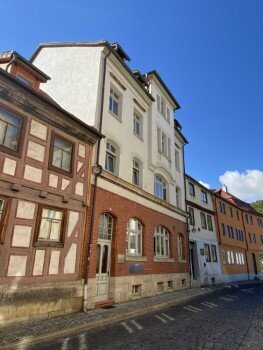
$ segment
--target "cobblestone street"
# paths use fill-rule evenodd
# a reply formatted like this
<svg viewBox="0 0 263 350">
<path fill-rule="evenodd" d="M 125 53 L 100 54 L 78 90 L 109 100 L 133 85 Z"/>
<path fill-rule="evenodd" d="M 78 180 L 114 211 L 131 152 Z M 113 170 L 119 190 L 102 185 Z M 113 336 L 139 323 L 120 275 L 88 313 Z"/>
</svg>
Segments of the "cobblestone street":
<svg viewBox="0 0 263 350">
<path fill-rule="evenodd" d="M 200 296 L 176 306 L 127 320 L 108 326 L 102 327 L 51 343 L 29 348 L 33 350 L 53 350 L 57 349 L 64 350 L 77 349 L 81 350 L 88 349 L 92 350 L 99 349 L 103 350 L 122 349 L 158 349 L 199 350 L 203 349 L 226 350 L 244 349 L 263 350 L 263 284 L 242 285 L 237 288 L 226 288 L 204 295 Z"/>
</svg>

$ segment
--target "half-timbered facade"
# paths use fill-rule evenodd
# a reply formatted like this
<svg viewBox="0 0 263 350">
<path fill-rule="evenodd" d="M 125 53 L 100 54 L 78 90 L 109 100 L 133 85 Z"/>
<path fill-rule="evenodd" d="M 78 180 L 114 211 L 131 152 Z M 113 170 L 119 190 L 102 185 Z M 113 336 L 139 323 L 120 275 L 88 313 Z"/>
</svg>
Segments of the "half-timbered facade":
<svg viewBox="0 0 263 350">
<path fill-rule="evenodd" d="M 92 154 L 92 148 L 100 135 L 95 129 L 88 126 L 64 110 L 38 88 L 40 80 L 45 81 L 48 77 L 16 53 L 6 53 L 0 62 L 0 268 L 0 323 L 5 324 L 35 317 L 45 318 L 81 310 L 83 299 L 83 287 L 80 276 L 80 257 L 83 249 L 84 225 L 90 201 L 90 181 Z M 30 78 L 31 84 L 24 80 Z M 19 73 L 24 79 L 17 77 Z"/>
</svg>

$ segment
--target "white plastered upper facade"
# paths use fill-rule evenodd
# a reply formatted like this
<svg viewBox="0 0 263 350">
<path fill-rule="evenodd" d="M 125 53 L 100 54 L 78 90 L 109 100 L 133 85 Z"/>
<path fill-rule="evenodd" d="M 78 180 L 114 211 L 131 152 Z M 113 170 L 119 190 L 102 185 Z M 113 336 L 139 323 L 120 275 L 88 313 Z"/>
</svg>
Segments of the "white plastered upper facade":
<svg viewBox="0 0 263 350">
<path fill-rule="evenodd" d="M 101 141 L 99 164 L 105 167 L 106 144 L 109 140 L 118 149 L 117 176 L 132 184 L 133 159 L 139 160 L 142 167 L 141 189 L 154 195 L 154 174 L 161 174 L 168 183 L 168 202 L 177 207 L 176 194 L 176 186 L 180 187 L 181 203 L 181 209 L 185 210 L 183 170 L 183 141 L 175 138 L 173 119 L 173 106 L 167 97 L 167 104 L 172 112 L 169 124 L 157 110 L 157 102 L 152 100 L 124 66 L 112 53 L 107 59 L 105 81 L 102 132 L 107 137 Z M 40 86 L 46 92 L 64 108 L 88 124 L 98 128 L 99 124 L 102 87 L 104 58 L 106 54 L 103 46 L 87 47 L 70 46 L 66 47 L 42 47 L 33 63 L 52 78 L 49 82 Z M 158 153 L 157 136 L 157 127 L 162 128 L 171 140 L 171 161 Z M 109 98 L 111 89 L 117 92 L 121 98 L 121 112 L 119 118 L 109 111 Z M 142 119 L 142 133 L 139 138 L 133 131 L 133 121 L 134 111 L 138 112 Z M 180 173 L 175 169 L 174 154 L 174 143 L 179 144 L 180 158 Z M 151 95 L 156 99 L 157 85 L 151 84 Z"/>
</svg>

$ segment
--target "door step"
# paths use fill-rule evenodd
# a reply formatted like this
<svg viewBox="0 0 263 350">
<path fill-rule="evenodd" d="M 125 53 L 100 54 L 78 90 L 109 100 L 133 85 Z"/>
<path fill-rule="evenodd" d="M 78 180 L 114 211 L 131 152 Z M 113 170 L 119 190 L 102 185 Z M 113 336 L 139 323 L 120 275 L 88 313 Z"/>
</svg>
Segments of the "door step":
<svg viewBox="0 0 263 350">
<path fill-rule="evenodd" d="M 115 301 L 109 300 L 105 300 L 107 301 L 100 301 L 95 303 L 95 308 L 101 308 L 106 309 L 113 308 L 116 306 L 113 306 L 114 302 Z"/>
</svg>

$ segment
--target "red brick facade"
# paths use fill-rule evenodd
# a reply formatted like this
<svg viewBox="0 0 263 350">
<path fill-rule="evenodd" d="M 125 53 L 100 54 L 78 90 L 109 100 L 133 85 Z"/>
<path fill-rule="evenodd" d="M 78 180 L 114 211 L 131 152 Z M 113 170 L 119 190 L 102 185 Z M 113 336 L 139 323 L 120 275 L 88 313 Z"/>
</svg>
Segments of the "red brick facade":
<svg viewBox="0 0 263 350">
<path fill-rule="evenodd" d="M 114 225 L 112 243 L 112 255 L 110 276 L 123 276 L 128 275 L 128 266 L 129 262 L 118 263 L 118 254 L 126 255 L 126 238 L 127 224 L 130 218 L 135 218 L 140 221 L 143 227 L 143 251 L 142 255 L 148 259 L 144 263 L 144 274 L 179 273 L 187 273 L 189 268 L 188 263 L 188 241 L 186 224 L 176 219 L 151 209 L 113 193 L 98 187 L 97 192 L 94 220 L 93 240 L 91 250 L 89 273 L 90 278 L 94 278 L 96 273 L 97 251 L 96 247 L 98 236 L 99 218 L 102 213 L 106 212 L 110 214 L 114 217 Z M 169 234 L 170 256 L 174 261 L 168 262 L 154 262 L 154 232 L 156 226 L 162 226 L 168 230 Z M 184 251 L 184 262 L 178 262 L 178 234 L 183 235 L 184 239 L 183 249 Z M 83 274 L 86 261 L 83 260 Z M 87 255 L 85 251 L 84 256 Z"/>
</svg>

